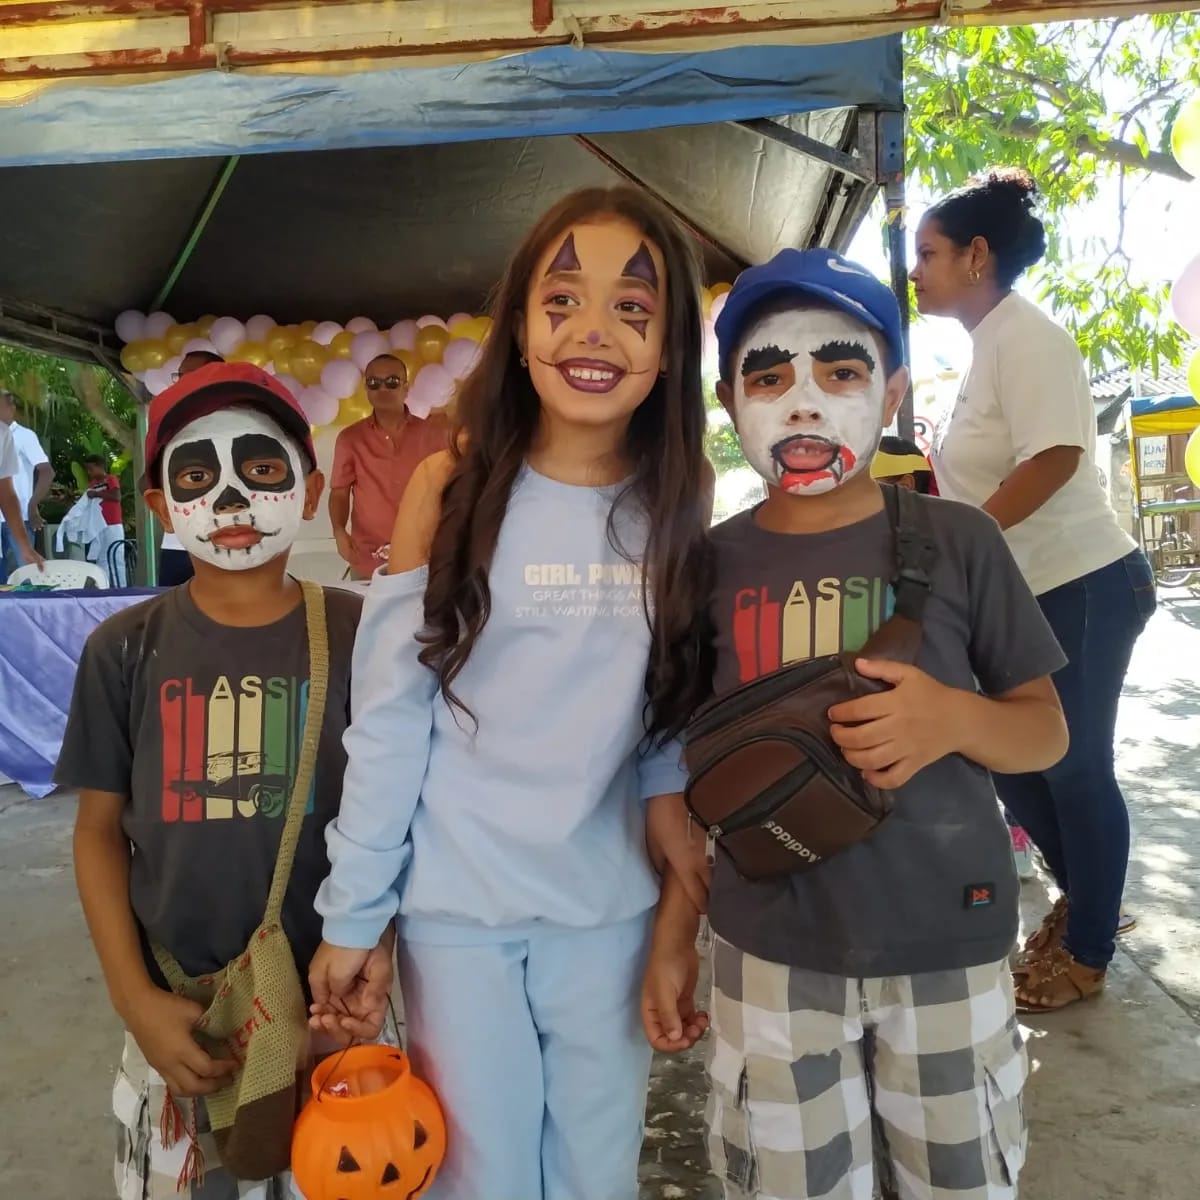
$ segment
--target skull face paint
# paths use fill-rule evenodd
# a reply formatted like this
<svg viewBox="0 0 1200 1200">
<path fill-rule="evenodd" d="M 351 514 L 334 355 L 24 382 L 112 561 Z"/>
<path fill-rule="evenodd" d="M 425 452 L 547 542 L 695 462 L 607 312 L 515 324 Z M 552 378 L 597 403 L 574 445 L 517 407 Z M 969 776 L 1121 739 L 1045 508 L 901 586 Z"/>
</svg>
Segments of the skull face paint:
<svg viewBox="0 0 1200 1200">
<path fill-rule="evenodd" d="M 822 309 L 791 309 L 764 317 L 748 332 L 734 359 L 733 396 L 738 433 L 746 459 L 767 482 L 795 495 L 819 495 L 833 490 L 866 469 L 877 446 L 884 421 L 886 371 L 873 338 L 863 325 L 843 313 Z"/>
<path fill-rule="evenodd" d="M 167 445 L 163 459 L 163 484 L 173 529 L 190 554 L 224 570 L 245 570 L 261 565 L 289 551 L 303 519 L 306 500 L 305 473 L 299 449 L 277 423 L 256 409 L 231 408 L 201 417 L 184 427 Z"/>
</svg>

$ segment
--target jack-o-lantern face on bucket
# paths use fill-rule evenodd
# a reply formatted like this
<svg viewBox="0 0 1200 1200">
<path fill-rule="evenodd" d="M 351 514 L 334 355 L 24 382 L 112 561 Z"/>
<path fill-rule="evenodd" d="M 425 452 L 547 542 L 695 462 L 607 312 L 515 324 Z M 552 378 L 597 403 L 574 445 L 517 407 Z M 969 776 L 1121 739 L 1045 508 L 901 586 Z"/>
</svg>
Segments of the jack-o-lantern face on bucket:
<svg viewBox="0 0 1200 1200">
<path fill-rule="evenodd" d="M 412 1074 L 406 1055 L 390 1046 L 357 1046 L 320 1064 L 312 1076 L 313 1095 L 298 1119 L 293 1136 L 292 1168 L 296 1183 L 307 1200 L 415 1200 L 430 1187 L 446 1153 L 446 1129 L 443 1114 L 431 1089 Z"/>
</svg>

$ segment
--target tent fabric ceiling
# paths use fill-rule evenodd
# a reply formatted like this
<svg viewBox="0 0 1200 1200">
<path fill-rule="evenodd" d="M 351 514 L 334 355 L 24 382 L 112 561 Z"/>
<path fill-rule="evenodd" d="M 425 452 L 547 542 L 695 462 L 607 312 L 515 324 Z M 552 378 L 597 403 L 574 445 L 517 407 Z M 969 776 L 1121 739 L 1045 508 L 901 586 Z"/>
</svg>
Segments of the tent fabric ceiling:
<svg viewBox="0 0 1200 1200">
<path fill-rule="evenodd" d="M 813 222 L 842 184 L 830 168 L 730 121 L 783 112 L 790 127 L 831 146 L 844 146 L 855 116 L 848 103 L 899 100 L 899 50 L 892 40 L 818 48 L 831 65 L 805 77 L 814 48 L 749 48 L 686 56 L 624 55 L 552 51 L 480 65 L 529 82 L 538 108 L 522 116 L 499 95 L 493 125 L 446 124 L 467 109 L 478 119 L 489 105 L 466 98 L 448 116 L 431 103 L 420 122 L 427 136 L 411 145 L 412 114 L 395 113 L 391 145 L 303 150 L 298 134 L 291 153 L 244 153 L 163 306 L 184 321 L 207 312 L 245 317 L 263 311 L 282 321 L 370 316 L 378 321 L 480 308 L 517 241 L 548 206 L 577 187 L 619 184 L 622 175 L 572 136 L 515 136 L 517 119 L 544 131 L 557 104 L 602 153 L 634 174 L 716 244 L 705 246 L 708 279 L 730 279 L 741 262 L 760 261 L 784 246 L 808 244 L 817 234 Z M 6 250 L 0 258 L 0 301 L 19 300 L 108 326 L 123 308 L 148 308 L 169 276 L 229 158 L 196 152 L 212 138 L 181 147 L 166 134 L 147 157 L 118 148 L 109 160 L 53 163 L 55 140 L 40 164 L 0 167 L 0 222 Z M 584 121 L 599 84 L 539 68 L 524 60 L 564 55 L 622 61 L 592 125 Z M 244 127 L 296 134 L 299 101 L 245 113 Z M 332 148 L 356 141 L 353 112 L 340 122 L 323 109 L 321 138 Z M 13 161 L 10 112 L 0 127 L 0 161 Z M 139 129 L 154 127 L 161 114 L 148 106 L 136 112 Z M 426 81 L 438 72 L 412 69 L 403 74 Z M 295 77 L 272 76 L 288 88 L 302 86 Z M 224 129 L 237 114 L 223 114 L 213 120 Z M 762 87 L 779 108 L 762 108 Z M 721 123 L 700 123 L 697 113 L 720 117 Z M 140 89 L 91 89 L 87 95 Z M 310 89 L 332 81 L 302 81 Z M 311 111 L 303 119 L 316 132 Z"/>
<path fill-rule="evenodd" d="M 517 241 L 549 205 L 577 187 L 620 184 L 620 177 L 574 138 L 540 138 L 241 158 L 164 307 L 186 320 L 207 312 L 247 317 L 262 310 L 280 320 L 345 319 L 364 313 L 380 321 L 480 307 Z M 0 260 L 0 296 L 15 297 L 108 326 L 120 310 L 152 304 L 226 160 L 167 160 L 11 169 L 0 173 L 0 227 L 6 230 L 6 252 Z M 736 126 L 724 125 L 597 137 L 597 146 L 640 176 L 702 229 L 712 231 L 742 261 L 759 260 L 785 245 L 805 244 L 817 203 L 827 184 L 828 168 Z M 706 266 L 709 279 L 731 278 L 739 263 L 709 245 Z M 807 129 L 837 139 L 850 114 L 844 111 L 820 115 Z"/>
</svg>

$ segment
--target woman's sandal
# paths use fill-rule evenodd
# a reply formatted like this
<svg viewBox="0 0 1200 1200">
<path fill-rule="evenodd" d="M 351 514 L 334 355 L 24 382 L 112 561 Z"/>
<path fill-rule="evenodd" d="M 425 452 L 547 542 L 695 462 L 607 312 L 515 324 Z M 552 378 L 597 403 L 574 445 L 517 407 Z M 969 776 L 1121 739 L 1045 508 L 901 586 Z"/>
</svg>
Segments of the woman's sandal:
<svg viewBox="0 0 1200 1200">
<path fill-rule="evenodd" d="M 1063 894 L 1054 904 L 1043 920 L 1040 926 L 1026 941 L 1017 957 L 1013 970 L 1015 976 L 1026 973 L 1038 959 L 1062 945 L 1066 929 L 1068 914 L 1068 898 Z"/>
<path fill-rule="evenodd" d="M 1014 972 L 1017 1011 L 1026 1014 L 1051 1012 L 1100 995 L 1105 987 L 1105 970 L 1092 968 L 1077 962 L 1065 946 L 1060 945 L 1032 961 L 1021 972 Z"/>
</svg>

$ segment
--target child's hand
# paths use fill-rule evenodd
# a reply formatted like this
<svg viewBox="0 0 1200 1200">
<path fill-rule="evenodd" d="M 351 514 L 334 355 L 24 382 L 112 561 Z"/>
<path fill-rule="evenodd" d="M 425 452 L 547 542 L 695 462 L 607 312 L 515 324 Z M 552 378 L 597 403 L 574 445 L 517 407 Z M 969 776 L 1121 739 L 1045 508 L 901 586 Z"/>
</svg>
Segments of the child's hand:
<svg viewBox="0 0 1200 1200">
<path fill-rule="evenodd" d="M 382 1032 L 394 976 L 393 955 L 395 940 L 394 928 L 390 927 L 377 946 L 368 953 L 362 969 L 354 979 L 351 990 L 343 996 L 332 996 L 325 1004 L 315 1001 L 310 1008 L 310 1029 L 324 1033 L 340 1045 L 347 1045 L 356 1040 L 369 1042 L 377 1040 Z"/>
<path fill-rule="evenodd" d="M 708 1014 L 695 1009 L 694 993 L 698 978 L 699 957 L 694 943 L 670 945 L 655 941 L 644 976 L 641 1001 L 641 1015 L 645 1036 L 655 1051 L 662 1053 L 676 1053 L 691 1047 L 701 1038 L 708 1027 Z"/>
<path fill-rule="evenodd" d="M 309 967 L 309 982 L 314 1004 L 323 1011 L 342 1012 L 342 1002 L 356 990 L 359 975 L 364 970 L 370 951 L 335 946 L 323 941 L 319 947 Z"/>
<path fill-rule="evenodd" d="M 924 767 L 956 751 L 958 744 L 955 721 L 957 689 L 947 687 L 913 665 L 884 661 L 858 659 L 855 667 L 862 676 L 893 684 L 891 689 L 833 706 L 827 714 L 832 724 L 831 734 L 849 764 L 861 771 L 866 782 L 881 789 L 895 789 L 907 782 Z"/>
<path fill-rule="evenodd" d="M 129 1030 L 150 1066 L 162 1076 L 171 1093 L 180 1097 L 208 1096 L 221 1088 L 238 1066 L 237 1061 L 213 1059 L 193 1037 L 194 1026 L 205 1011 L 201 1005 L 171 992 L 150 986 L 124 1013 Z"/>
<path fill-rule="evenodd" d="M 682 795 L 677 792 L 652 797 L 647 804 L 646 825 L 647 848 L 653 865 L 660 875 L 668 863 L 680 878 L 689 898 L 699 913 L 706 912 L 710 877 L 710 869 L 705 857 L 703 830 L 691 827 Z"/>
</svg>

